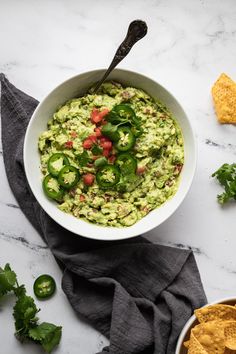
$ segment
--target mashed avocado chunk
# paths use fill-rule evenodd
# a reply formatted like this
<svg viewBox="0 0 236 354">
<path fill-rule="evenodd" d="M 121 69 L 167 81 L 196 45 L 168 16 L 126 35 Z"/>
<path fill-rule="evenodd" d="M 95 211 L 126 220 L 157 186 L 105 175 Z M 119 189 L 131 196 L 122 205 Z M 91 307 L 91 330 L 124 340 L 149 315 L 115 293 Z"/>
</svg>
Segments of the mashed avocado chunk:
<svg viewBox="0 0 236 354">
<path fill-rule="evenodd" d="M 48 197 L 56 200 L 61 210 L 83 220 L 105 226 L 123 227 L 132 225 L 142 218 L 154 209 L 159 207 L 174 195 L 177 191 L 181 172 L 184 162 L 184 146 L 182 134 L 179 126 L 169 110 L 162 104 L 156 101 L 142 90 L 132 87 L 124 87 L 116 82 L 105 82 L 96 95 L 90 92 L 82 97 L 71 99 L 61 106 L 53 115 L 48 123 L 48 129 L 40 135 L 38 143 L 41 161 L 41 170 L 45 181 L 47 176 L 47 190 L 61 193 L 60 198 L 53 198 L 54 193 L 49 193 Z M 55 173 L 52 179 L 48 168 L 48 162 L 51 157 L 51 168 Z"/>
</svg>

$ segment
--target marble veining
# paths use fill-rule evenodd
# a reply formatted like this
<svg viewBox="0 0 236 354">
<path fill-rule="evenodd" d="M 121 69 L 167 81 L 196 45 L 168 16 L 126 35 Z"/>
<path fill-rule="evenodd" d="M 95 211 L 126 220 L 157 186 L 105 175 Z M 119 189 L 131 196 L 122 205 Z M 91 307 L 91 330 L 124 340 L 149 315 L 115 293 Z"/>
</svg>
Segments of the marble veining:
<svg viewBox="0 0 236 354">
<path fill-rule="evenodd" d="M 4 240 L 8 242 L 16 244 L 16 245 L 19 244 L 34 251 L 38 251 L 48 249 L 48 247 L 46 246 L 41 245 L 32 243 L 27 240 L 24 236 L 18 236 L 10 234 L 7 234 L 3 232 L 0 232 L 0 239 Z"/>
<path fill-rule="evenodd" d="M 4 204 L 8 207 L 13 208 L 19 209 L 19 206 L 15 204 L 9 203 Z"/>
<path fill-rule="evenodd" d="M 123 0 L 79 1 L 74 0 L 8 1 L 0 0 L 0 42 L 1 48 L 0 69 L 10 81 L 22 90 L 40 100 L 51 90 L 62 81 L 80 72 L 106 67 L 112 58 L 117 47 L 124 38 L 129 22 L 139 18 L 147 21 L 149 29 L 148 35 L 134 47 L 120 67 L 140 72 L 156 80 L 174 94 L 183 106 L 191 120 L 198 145 L 198 163 L 195 177 L 190 191 L 180 207 L 166 222 L 146 235 L 150 240 L 164 245 L 188 249 L 194 252 L 204 286 L 209 302 L 228 296 L 236 296 L 236 256 L 235 214 L 236 206 L 233 202 L 222 208 L 217 202 L 216 197 L 222 190 L 217 181 L 211 177 L 212 173 L 225 162 L 231 163 L 235 162 L 236 149 L 235 126 L 219 124 L 216 119 L 211 94 L 211 87 L 223 71 L 236 81 L 236 68 L 235 64 L 236 52 L 236 0 L 139 0 L 127 2 Z M 40 318 L 44 320 L 53 321 L 63 326 L 63 336 L 61 344 L 55 353 L 62 354 L 94 354 L 108 344 L 108 340 L 75 315 L 60 287 L 61 271 L 47 246 L 22 213 L 9 187 L 4 169 L 2 149 L 0 141 L 0 178 L 1 182 L 0 205 L 0 267 L 9 261 L 16 271 L 21 282 L 25 283 L 29 293 L 33 294 L 32 285 L 34 280 L 39 274 L 50 273 L 56 280 L 58 287 L 56 295 L 48 302 L 36 302 L 41 309 Z M 35 345 L 20 345 L 13 336 L 10 300 L 1 304 L 1 329 L 0 334 L 1 354 L 41 354 L 41 350 Z"/>
<path fill-rule="evenodd" d="M 236 144 L 230 144 L 232 143 L 224 144 L 213 141 L 209 139 L 206 139 L 205 142 L 207 145 L 218 148 L 230 151 L 231 153 L 236 154 Z"/>
</svg>

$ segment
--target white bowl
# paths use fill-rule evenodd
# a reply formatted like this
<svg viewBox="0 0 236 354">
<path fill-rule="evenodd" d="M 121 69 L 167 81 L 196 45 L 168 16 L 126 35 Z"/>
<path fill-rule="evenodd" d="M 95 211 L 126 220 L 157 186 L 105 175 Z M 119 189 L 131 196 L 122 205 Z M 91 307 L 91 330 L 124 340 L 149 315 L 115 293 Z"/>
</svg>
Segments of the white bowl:
<svg viewBox="0 0 236 354">
<path fill-rule="evenodd" d="M 177 343 L 175 354 L 187 354 L 188 350 L 184 347 L 183 343 L 189 339 L 191 330 L 198 322 L 195 315 L 192 315 L 186 323 L 181 332 Z M 210 306 L 208 305 L 222 304 L 233 305 L 233 307 L 236 303 L 236 299 L 235 297 L 231 297 L 229 298 L 225 298 L 215 301 L 204 306 L 202 307 Z"/>
<path fill-rule="evenodd" d="M 79 74 L 67 80 L 58 86 L 44 98 L 35 111 L 30 121 L 26 132 L 24 144 L 24 163 L 26 175 L 31 189 L 36 199 L 49 216 L 55 220 L 60 225 L 74 233 L 88 238 L 113 241 L 130 238 L 144 233 L 156 227 L 166 220 L 179 206 L 188 192 L 194 175 L 196 164 L 196 149 L 194 137 L 190 122 L 182 107 L 178 102 L 166 89 L 156 82 L 149 78 L 138 73 L 130 71 L 118 69 L 114 70 L 109 76 L 109 80 L 114 80 L 126 85 L 133 86 L 144 90 L 153 97 L 164 103 L 170 110 L 176 118 L 182 130 L 184 141 L 185 162 L 181 174 L 181 181 L 177 193 L 169 200 L 160 207 L 152 211 L 146 216 L 132 226 L 120 228 L 112 227 L 104 227 L 83 221 L 61 211 L 57 207 L 55 202 L 49 200 L 45 195 L 42 189 L 39 154 L 38 149 L 38 139 L 40 134 L 47 129 L 47 122 L 59 106 L 69 99 L 83 95 L 88 89 L 93 84 L 100 79 L 106 70 L 102 69 Z"/>
</svg>

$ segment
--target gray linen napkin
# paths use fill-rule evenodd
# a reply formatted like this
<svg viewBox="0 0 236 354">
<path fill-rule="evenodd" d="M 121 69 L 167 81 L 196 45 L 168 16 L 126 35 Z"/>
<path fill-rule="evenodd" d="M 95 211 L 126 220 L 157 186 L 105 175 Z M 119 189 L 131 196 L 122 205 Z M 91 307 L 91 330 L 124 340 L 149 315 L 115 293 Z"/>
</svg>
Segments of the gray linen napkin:
<svg viewBox="0 0 236 354">
<path fill-rule="evenodd" d="M 182 250 L 150 243 L 142 237 L 120 242 L 107 242 L 95 241 L 76 236 L 72 234 L 53 221 L 41 208 L 34 197 L 27 183 L 24 171 L 22 151 L 25 131 L 30 118 L 38 103 L 35 99 L 27 95 L 13 86 L 4 75 L 0 73 L 1 89 L 1 109 L 3 153 L 6 171 L 10 186 L 22 210 L 48 245 L 63 270 L 62 287 L 76 313 L 90 322 L 93 326 L 110 339 L 110 346 L 103 349 L 101 353 L 120 354 L 173 354 L 175 350 L 176 340 L 183 326 L 192 313 L 194 309 L 205 304 L 206 299 L 193 253 L 189 250 Z"/>
</svg>

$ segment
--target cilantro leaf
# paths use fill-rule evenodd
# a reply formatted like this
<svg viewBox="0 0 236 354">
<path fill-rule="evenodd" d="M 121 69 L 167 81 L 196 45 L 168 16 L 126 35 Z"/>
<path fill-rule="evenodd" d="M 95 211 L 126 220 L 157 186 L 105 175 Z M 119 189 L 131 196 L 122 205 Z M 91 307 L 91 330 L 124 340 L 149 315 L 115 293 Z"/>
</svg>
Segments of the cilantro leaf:
<svg viewBox="0 0 236 354">
<path fill-rule="evenodd" d="M 50 324 L 50 326 L 47 325 L 49 324 L 45 322 L 41 324 L 36 326 L 36 327 L 30 329 L 29 332 L 29 337 L 33 338 L 32 339 L 37 341 L 41 341 L 46 338 L 47 334 L 52 330 L 51 326 L 56 327 L 56 326 Z"/>
<path fill-rule="evenodd" d="M 120 123 L 123 120 L 127 121 L 127 119 L 125 118 L 119 117 L 112 109 L 106 117 L 106 120 L 111 123 L 115 125 Z"/>
<path fill-rule="evenodd" d="M 96 144 L 94 144 L 91 150 L 94 156 L 95 155 L 96 156 L 101 154 L 103 150 L 103 149 Z"/>
<path fill-rule="evenodd" d="M 28 335 L 28 330 L 36 324 L 38 319 L 37 319 L 36 315 L 39 310 L 36 306 L 32 297 L 25 295 L 21 295 L 18 299 L 13 309 L 13 316 L 15 320 L 16 335 L 20 340 L 24 340 Z"/>
<path fill-rule="evenodd" d="M 50 335 L 45 338 L 46 339 L 41 342 L 42 346 L 47 353 L 51 353 L 55 346 L 57 346 L 60 342 L 62 331 L 62 327 L 57 327 L 52 331 L 51 331 Z"/>
<path fill-rule="evenodd" d="M 118 126 L 126 124 L 130 125 L 137 128 L 137 130 L 139 130 L 138 128 L 141 128 L 141 123 L 140 118 L 138 118 L 132 108 L 129 104 L 120 104 L 113 107 L 113 108 L 106 117 L 106 120 L 113 125 Z M 139 134 L 143 133 L 140 129 Z"/>
<path fill-rule="evenodd" d="M 227 193 L 223 192 L 222 194 L 217 195 L 217 199 L 220 204 L 224 204 L 229 201 L 230 197 Z"/>
<path fill-rule="evenodd" d="M 122 125 L 126 125 L 131 126 L 131 129 L 133 133 L 136 137 L 139 137 L 143 132 L 143 130 L 141 126 L 141 122 L 140 118 L 136 117 L 135 115 L 131 117 L 127 117 L 127 116 L 123 117 L 118 115 L 115 113 L 111 111 L 108 116 L 107 121 L 108 119 L 108 123 L 103 126 L 102 129 L 102 133 L 103 135 L 108 137 L 113 141 L 115 142 L 119 140 L 119 135 L 117 131 L 118 127 Z"/>
<path fill-rule="evenodd" d="M 10 265 L 8 264 L 6 264 L 3 270 L 0 267 L 0 298 L 4 295 L 13 290 L 17 280 L 15 272 L 11 270 Z"/>
<path fill-rule="evenodd" d="M 43 322 L 43 323 L 29 330 L 29 337 L 36 341 L 39 341 L 42 346 L 47 353 L 51 353 L 55 346 L 59 344 L 61 337 L 61 331 L 62 327 L 58 326 L 55 326 L 54 324 Z"/>
<path fill-rule="evenodd" d="M 14 292 L 15 294 L 18 298 L 26 294 L 26 292 L 25 285 L 20 285 L 22 286 L 16 286 L 18 287 L 14 289 Z"/>
<path fill-rule="evenodd" d="M 225 191 L 217 196 L 218 201 L 220 204 L 224 204 L 230 200 L 232 198 L 236 200 L 236 165 L 235 163 L 233 164 L 224 164 L 216 171 L 212 174 L 212 177 L 216 177 L 221 185 L 224 187 Z"/>
<path fill-rule="evenodd" d="M 110 122 L 115 125 L 126 124 L 128 124 L 127 123 L 132 125 L 133 123 L 135 124 L 134 120 L 135 114 L 130 106 L 126 104 L 122 104 L 114 107 L 113 108 L 106 117 L 106 119 L 109 123 Z M 122 105 L 122 109 L 121 107 Z M 131 113 L 130 111 L 131 109 Z"/>
<path fill-rule="evenodd" d="M 89 156 L 87 151 L 85 149 L 82 154 L 78 155 L 77 156 L 78 161 L 80 166 L 83 167 L 87 165 L 87 163 L 91 161 L 90 157 Z"/>
</svg>

